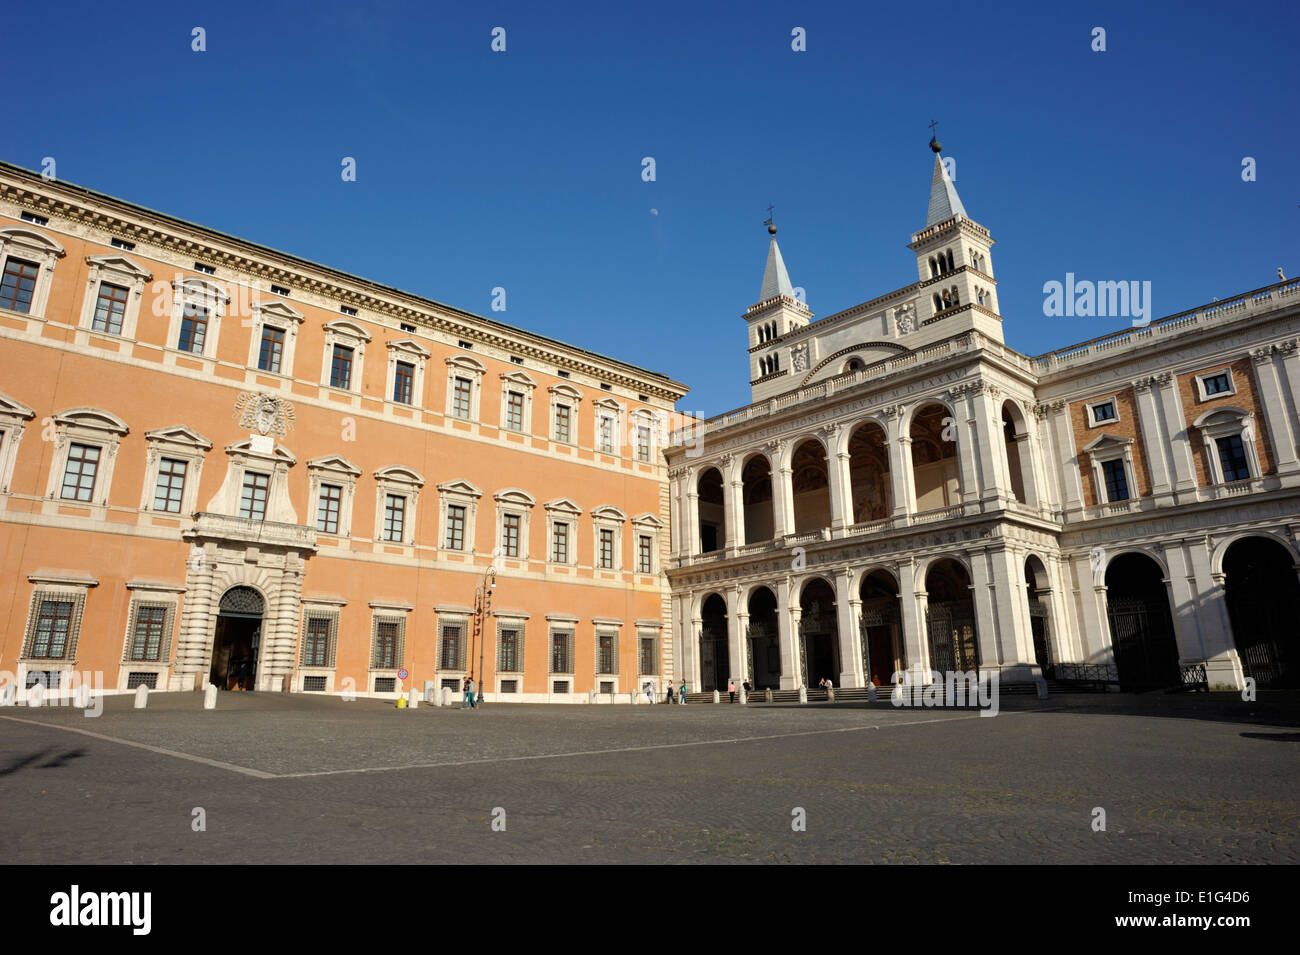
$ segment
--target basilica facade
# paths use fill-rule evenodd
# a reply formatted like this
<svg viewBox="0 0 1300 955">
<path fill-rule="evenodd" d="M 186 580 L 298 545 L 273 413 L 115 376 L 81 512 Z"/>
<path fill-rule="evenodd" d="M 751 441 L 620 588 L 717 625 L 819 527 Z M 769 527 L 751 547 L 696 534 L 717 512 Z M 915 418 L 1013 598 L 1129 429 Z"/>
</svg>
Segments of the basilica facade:
<svg viewBox="0 0 1300 955">
<path fill-rule="evenodd" d="M 907 246 L 915 257 L 916 281 L 815 322 L 788 276 L 773 227 L 759 300 L 744 311 L 752 404 L 682 429 L 666 452 L 671 499 L 673 639 L 681 677 L 692 691 L 724 689 L 731 679 L 761 688 L 888 685 L 904 674 L 979 670 L 1009 683 L 1051 680 L 1109 687 L 1280 687 L 1300 684 L 1300 650 L 1292 618 L 1300 604 L 1300 351 L 1300 281 L 1284 281 L 1162 319 L 1127 319 L 1127 283 L 1101 283 L 1089 292 L 1119 313 L 1112 333 L 1036 357 L 1004 344 L 991 233 L 967 214 L 935 143 L 928 218 Z"/>
</svg>

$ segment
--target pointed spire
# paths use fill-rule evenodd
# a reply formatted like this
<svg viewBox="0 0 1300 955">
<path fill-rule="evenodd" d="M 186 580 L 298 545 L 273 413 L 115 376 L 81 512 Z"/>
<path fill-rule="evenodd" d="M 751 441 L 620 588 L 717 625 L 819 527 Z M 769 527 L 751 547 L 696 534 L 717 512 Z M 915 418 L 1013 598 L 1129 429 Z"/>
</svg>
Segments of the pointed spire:
<svg viewBox="0 0 1300 955">
<path fill-rule="evenodd" d="M 763 302 L 780 295 L 794 299 L 795 295 L 775 237 L 777 229 L 770 218 L 767 222 L 768 230 L 771 237 L 768 256 L 763 279 L 762 288 L 758 301 Z"/>
<path fill-rule="evenodd" d="M 958 215 L 966 217 L 966 213 L 953 183 L 945 170 L 940 153 L 942 145 L 933 135 L 929 146 L 935 154 L 935 162 L 926 223 L 927 228 Z"/>
</svg>

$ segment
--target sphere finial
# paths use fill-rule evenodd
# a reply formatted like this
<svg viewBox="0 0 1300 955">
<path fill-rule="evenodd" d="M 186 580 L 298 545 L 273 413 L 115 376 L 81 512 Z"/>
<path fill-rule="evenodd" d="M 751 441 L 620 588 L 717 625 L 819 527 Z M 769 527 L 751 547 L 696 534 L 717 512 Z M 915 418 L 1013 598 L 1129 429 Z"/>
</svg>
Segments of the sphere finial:
<svg viewBox="0 0 1300 955">
<path fill-rule="evenodd" d="M 941 151 L 942 145 L 937 139 L 937 121 L 933 121 L 929 124 L 932 131 L 932 137 L 929 144 L 932 151 L 937 154 Z"/>
</svg>

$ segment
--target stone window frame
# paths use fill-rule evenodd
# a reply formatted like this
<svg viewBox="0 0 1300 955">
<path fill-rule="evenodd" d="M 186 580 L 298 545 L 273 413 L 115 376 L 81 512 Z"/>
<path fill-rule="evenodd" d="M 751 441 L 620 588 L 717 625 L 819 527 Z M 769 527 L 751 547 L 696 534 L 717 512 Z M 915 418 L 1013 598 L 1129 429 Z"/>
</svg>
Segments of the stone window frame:
<svg viewBox="0 0 1300 955">
<path fill-rule="evenodd" d="M 620 673 L 620 649 L 622 620 L 598 617 L 592 619 L 593 627 L 593 671 L 599 685 L 599 678 L 610 676 L 617 677 Z M 600 648 L 601 637 L 605 635 L 612 636 L 613 669 L 601 669 Z"/>
<path fill-rule="evenodd" d="M 180 616 L 180 600 L 186 589 L 184 585 L 144 580 L 129 580 L 126 584 L 130 597 L 120 665 L 117 690 L 123 691 L 127 689 L 131 672 L 157 673 L 157 685 L 165 685 L 165 676 L 171 667 L 178 640 L 177 627 Z M 138 609 L 145 606 L 162 606 L 166 608 L 164 627 L 165 642 L 160 644 L 159 659 L 155 661 L 143 660 L 132 660 L 131 655 Z"/>
<path fill-rule="evenodd" d="M 377 488 L 373 539 L 378 543 L 393 546 L 413 547 L 415 543 L 419 494 L 425 483 L 423 475 L 411 468 L 400 465 L 391 465 L 375 470 L 373 474 Z M 406 497 L 406 505 L 403 517 L 403 532 L 401 541 L 392 541 L 384 538 L 384 512 L 387 498 L 389 494 Z"/>
<path fill-rule="evenodd" d="M 0 273 L 4 268 L 10 256 L 35 263 L 38 268 L 37 278 L 29 311 L 25 313 L 4 311 L 27 318 L 46 320 L 46 310 L 52 285 L 53 274 L 58 259 L 66 256 L 66 251 L 58 241 L 36 230 L 24 226 L 0 227 Z"/>
<path fill-rule="evenodd" d="M 26 685 L 26 673 L 30 670 L 67 672 L 75 669 L 85 608 L 90 589 L 99 585 L 99 579 L 86 575 L 53 571 L 44 571 L 28 575 L 28 582 L 32 584 L 27 621 L 18 659 L 18 686 L 21 691 Z M 72 601 L 73 607 L 64 654 L 59 658 L 32 657 L 41 604 L 46 600 L 58 602 Z"/>
<path fill-rule="evenodd" d="M 128 257 L 119 253 L 86 256 L 85 261 L 88 267 L 88 274 L 81 312 L 78 322 L 78 329 L 84 332 L 132 341 L 136 338 L 140 310 L 144 295 L 145 286 L 153 281 L 153 274 Z M 92 328 L 99 297 L 100 285 L 105 282 L 111 285 L 127 288 L 128 295 L 120 332 L 99 331 Z"/>
<path fill-rule="evenodd" d="M 434 671 L 440 681 L 445 678 L 459 680 L 462 686 L 472 664 L 468 657 L 471 621 L 473 609 L 462 606 L 440 605 L 435 607 L 436 621 L 436 639 L 434 649 Z M 446 668 L 442 667 L 445 627 L 460 627 L 460 644 L 458 650 L 458 659 L 459 667 Z"/>
<path fill-rule="evenodd" d="M 544 506 L 547 516 L 547 545 L 546 560 L 550 565 L 574 567 L 578 566 L 578 525 L 583 509 L 568 497 L 548 501 Z M 557 523 L 567 525 L 567 560 L 559 563 L 553 559 L 554 547 L 554 528 Z"/>
<path fill-rule="evenodd" d="M 1202 402 L 1235 396 L 1238 392 L 1232 366 L 1225 366 L 1205 372 L 1197 373 L 1193 375 L 1198 400 Z M 1228 380 L 1229 390 L 1210 395 L 1206 392 L 1205 380 L 1226 374 Z"/>
<path fill-rule="evenodd" d="M 296 692 L 304 692 L 305 678 L 311 676 L 325 677 L 325 693 L 333 693 L 337 665 L 338 637 L 341 623 L 341 609 L 348 602 L 342 597 L 316 596 L 301 598 L 302 609 L 298 642 Z M 306 658 L 307 621 L 309 617 L 329 620 L 327 657 L 325 665 L 307 664 Z"/>
<path fill-rule="evenodd" d="M 216 282 L 192 276 L 175 278 L 172 283 L 172 298 L 169 323 L 165 347 L 174 354 L 216 361 L 222 319 L 231 300 L 228 291 Z M 207 309 L 208 315 L 202 351 L 198 352 L 179 349 L 179 340 L 185 308 L 190 305 Z"/>
<path fill-rule="evenodd" d="M 269 437 L 256 435 L 226 446 L 227 468 L 223 483 L 204 509 L 208 512 L 239 519 L 245 472 L 252 471 L 270 475 L 264 522 L 299 524 L 290 496 L 288 484 L 289 471 L 297 462 L 296 456 Z"/>
<path fill-rule="evenodd" d="M 432 353 L 411 338 L 386 342 L 387 356 L 384 401 L 392 406 L 423 408 L 424 382 L 426 365 Z M 394 394 L 398 361 L 413 365 L 411 399 L 409 403 L 397 401 Z"/>
<path fill-rule="evenodd" d="M 629 414 L 629 444 L 632 458 L 637 462 L 651 464 L 655 462 L 656 445 L 655 440 L 655 422 L 654 415 L 645 409 L 639 409 Z M 640 444 L 639 440 L 641 428 L 645 428 L 647 437 L 647 454 L 645 458 L 640 457 Z"/>
<path fill-rule="evenodd" d="M 594 415 L 593 448 L 599 453 L 614 456 L 622 456 L 624 449 L 621 440 L 620 426 L 623 419 L 623 407 L 613 398 L 600 398 L 593 401 Z M 602 423 L 609 420 L 610 450 L 604 450 L 601 446 Z"/>
<path fill-rule="evenodd" d="M 1257 481 L 1263 476 L 1255 434 L 1255 415 L 1251 412 L 1238 406 L 1219 406 L 1206 411 L 1192 423 L 1202 441 L 1202 446 L 1208 459 L 1208 475 L 1215 486 L 1229 483 L 1225 478 L 1217 446 L 1217 439 L 1236 436 L 1241 438 L 1249 472 L 1248 481 Z"/>
<path fill-rule="evenodd" d="M 306 462 L 309 479 L 309 525 L 319 533 L 341 538 L 350 538 L 352 533 L 353 512 L 357 480 L 363 472 L 361 468 L 343 456 L 334 454 L 311 459 Z M 332 533 L 320 530 L 317 525 L 321 488 L 327 484 L 340 486 L 341 490 L 337 531 Z"/>
<path fill-rule="evenodd" d="M 531 512 L 536 503 L 535 497 L 519 488 L 507 488 L 495 493 L 493 497 L 496 506 L 494 547 L 505 559 L 525 561 L 530 559 L 530 522 Z M 504 518 L 508 515 L 516 515 L 520 516 L 519 553 L 514 556 L 505 556 L 502 544 L 504 536 Z"/>
<path fill-rule="evenodd" d="M 525 655 L 527 622 L 532 615 L 526 613 L 513 611 L 494 611 L 493 615 L 496 619 L 496 629 L 497 633 L 495 657 L 496 683 L 496 692 L 500 693 L 500 681 L 503 674 L 508 678 L 515 679 L 524 676 L 526 659 Z M 517 630 L 519 635 L 517 654 L 518 667 L 514 669 L 505 669 L 502 665 L 501 650 L 502 646 L 501 635 L 502 630 Z"/>
<path fill-rule="evenodd" d="M 1089 428 L 1112 426 L 1120 423 L 1121 419 L 1119 404 L 1116 395 L 1092 401 L 1086 403 L 1086 413 Z M 1114 417 L 1098 420 L 1095 414 L 1095 408 L 1109 403 L 1114 409 Z"/>
<path fill-rule="evenodd" d="M 661 536 L 664 526 L 663 522 L 649 511 L 631 518 L 634 539 L 633 558 L 633 568 L 635 573 L 642 574 L 648 573 L 639 569 L 637 549 L 641 535 L 650 537 L 650 575 L 658 574 L 661 570 L 660 551 Z"/>
<path fill-rule="evenodd" d="M 50 501 L 65 502 L 60 495 L 71 445 L 75 443 L 98 447 L 101 451 L 91 502 L 65 501 L 71 506 L 91 507 L 101 517 L 108 506 L 117 455 L 122 438 L 130 431 L 125 422 L 110 412 L 98 408 L 81 407 L 68 409 L 49 418 L 55 428 L 54 451 L 50 467 L 45 498 Z"/>
<path fill-rule="evenodd" d="M 663 647 L 661 642 L 663 627 L 659 621 L 639 620 L 635 622 L 637 637 L 637 677 L 659 677 L 662 666 Z M 642 642 L 648 639 L 654 641 L 655 652 L 654 657 L 654 671 L 643 671 Z"/>
<path fill-rule="evenodd" d="M 0 495 L 9 495 L 19 447 L 26 428 L 26 423 L 34 418 L 34 410 L 0 392 Z"/>
<path fill-rule="evenodd" d="M 444 414 L 445 418 L 452 420 L 481 422 L 481 403 L 482 381 L 487 369 L 483 363 L 467 354 L 460 353 L 446 358 L 447 374 Z M 470 380 L 470 410 L 468 419 L 454 414 L 455 380 L 458 376 Z"/>
<path fill-rule="evenodd" d="M 414 607 L 408 603 L 377 600 L 372 600 L 367 604 L 371 611 L 370 643 L 367 670 L 368 690 L 373 694 L 376 679 L 393 678 L 395 682 L 394 694 L 400 694 L 403 681 L 398 677 L 398 673 L 405 665 L 406 640 L 409 616 Z M 380 622 L 398 622 L 398 632 L 392 666 L 379 666 L 377 658 L 378 648 L 377 640 Z"/>
<path fill-rule="evenodd" d="M 1104 433 L 1082 449 L 1089 457 L 1098 505 L 1130 503 L 1136 501 L 1141 495 L 1136 479 L 1133 458 L 1133 439 Z M 1122 460 L 1130 497 L 1122 501 L 1109 501 L 1102 464 L 1114 460 Z"/>
<path fill-rule="evenodd" d="M 574 693 L 573 682 L 576 675 L 576 630 L 579 618 L 571 615 L 547 614 L 547 640 L 546 644 L 548 685 L 548 692 L 553 692 L 553 678 L 558 677 L 569 684 L 569 694 Z M 567 668 L 562 670 L 554 670 L 554 655 L 553 651 L 554 641 L 557 635 L 565 636 L 566 658 Z"/>
<path fill-rule="evenodd" d="M 500 373 L 501 389 L 500 428 L 504 431 L 517 434 L 530 434 L 532 430 L 532 411 L 533 393 L 537 386 L 537 382 L 532 377 L 521 371 L 513 371 Z M 517 431 L 508 425 L 508 399 L 510 391 L 519 391 L 523 398 L 521 418 L 521 428 Z"/>
<path fill-rule="evenodd" d="M 184 517 L 196 513 L 199 483 L 206 452 L 212 450 L 212 442 L 203 435 L 184 425 L 179 425 L 146 432 L 144 436 L 148 445 L 144 483 L 139 510 L 176 517 Z M 181 460 L 187 465 L 180 512 L 157 510 L 154 506 L 162 458 Z"/>
<path fill-rule="evenodd" d="M 483 492 L 469 481 L 462 479 L 458 479 L 441 483 L 436 486 L 439 495 L 438 538 L 437 549 L 444 552 L 471 555 L 475 553 L 475 535 L 477 508 Z M 447 525 L 450 505 L 457 505 L 465 508 L 465 524 L 463 534 L 464 548 L 457 550 L 447 546 Z"/>
<path fill-rule="evenodd" d="M 304 314 L 284 301 L 277 299 L 264 301 L 259 299 L 251 302 L 251 317 L 240 322 L 251 329 L 247 367 L 261 374 L 276 375 L 287 378 L 293 378 L 297 334 L 305 318 Z M 259 368 L 259 363 L 263 331 L 265 324 L 284 329 L 285 336 L 279 371 L 268 371 Z"/>
<path fill-rule="evenodd" d="M 609 572 L 620 572 L 624 569 L 623 554 L 623 526 L 627 519 L 626 514 L 616 506 L 606 505 L 592 509 L 591 514 L 593 530 L 593 568 Z M 613 568 L 600 568 L 600 533 L 602 529 L 613 530 Z"/>
<path fill-rule="evenodd" d="M 373 338 L 360 324 L 343 319 L 336 319 L 322 326 L 324 333 L 324 342 L 322 348 L 321 377 L 321 385 L 336 392 L 358 395 L 362 392 L 365 353 L 366 347 Z M 353 353 L 349 384 L 348 388 L 341 388 L 331 384 L 332 359 L 335 345 L 351 348 Z"/>
<path fill-rule="evenodd" d="M 579 443 L 578 439 L 579 429 L 579 411 L 583 396 L 578 389 L 566 383 L 548 386 L 550 397 L 550 422 L 548 437 L 553 443 L 576 447 Z M 568 440 L 560 440 L 557 436 L 557 420 L 556 409 L 560 406 L 569 407 L 569 433 Z"/>
</svg>

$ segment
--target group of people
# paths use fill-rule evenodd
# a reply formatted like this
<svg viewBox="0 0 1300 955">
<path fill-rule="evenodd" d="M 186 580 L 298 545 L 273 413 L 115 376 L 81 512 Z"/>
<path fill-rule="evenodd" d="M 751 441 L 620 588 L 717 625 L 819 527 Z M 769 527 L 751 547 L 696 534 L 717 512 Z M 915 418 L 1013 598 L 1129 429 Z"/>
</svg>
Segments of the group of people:
<svg viewBox="0 0 1300 955">
<path fill-rule="evenodd" d="M 477 686 L 471 673 L 467 678 L 464 685 L 464 699 L 462 705 L 462 709 L 470 708 L 471 709 L 478 708 L 482 699 L 482 695 Z"/>
</svg>

